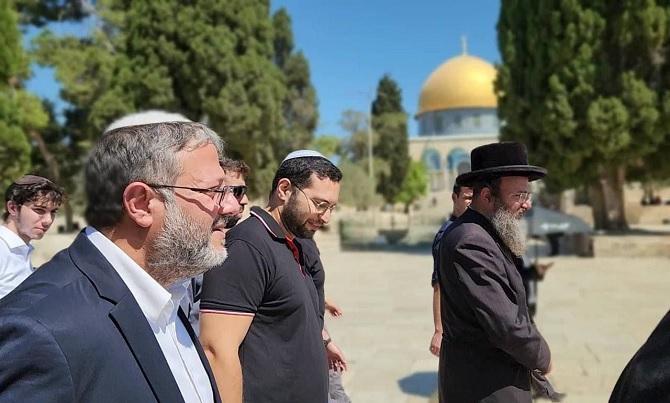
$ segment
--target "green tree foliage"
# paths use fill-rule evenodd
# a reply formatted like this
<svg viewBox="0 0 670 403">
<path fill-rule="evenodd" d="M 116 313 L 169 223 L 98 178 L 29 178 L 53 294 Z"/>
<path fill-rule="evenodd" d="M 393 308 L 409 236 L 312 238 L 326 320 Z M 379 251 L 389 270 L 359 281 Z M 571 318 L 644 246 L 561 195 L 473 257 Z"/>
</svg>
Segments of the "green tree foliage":
<svg viewBox="0 0 670 403">
<path fill-rule="evenodd" d="M 86 17 L 92 9 L 92 5 L 86 0 L 17 0 L 16 5 L 20 14 L 22 24 L 28 24 L 36 26 L 43 26 L 50 22 L 61 22 L 67 20 L 80 20 Z"/>
<path fill-rule="evenodd" d="M 339 198 L 341 204 L 354 207 L 359 210 L 366 210 L 374 206 L 378 206 L 382 200 L 374 191 L 374 184 L 371 180 L 367 172 L 361 165 L 348 160 L 341 160 L 339 166 L 342 172 L 344 180 L 342 181 Z"/>
<path fill-rule="evenodd" d="M 341 150 L 341 145 L 342 141 L 339 137 L 331 135 L 321 135 L 314 138 L 310 144 L 310 148 L 318 151 L 328 158 L 331 159 L 336 156 L 340 154 Z"/>
<path fill-rule="evenodd" d="M 73 231 L 74 217 L 73 205 L 83 208 L 84 200 L 81 168 L 85 159 L 85 150 L 89 148 L 87 143 L 78 142 L 72 135 L 72 131 L 67 127 L 59 123 L 55 117 L 54 105 L 47 101 L 43 101 L 43 106 L 48 115 L 48 124 L 40 131 L 41 136 L 33 141 L 32 160 L 33 168 L 36 173 L 43 176 L 52 178 L 65 189 L 68 197 L 64 201 L 63 210 L 65 217 L 65 231 Z"/>
<path fill-rule="evenodd" d="M 342 140 L 340 151 L 341 157 L 358 165 L 370 176 L 369 157 L 369 145 L 371 140 L 373 150 L 379 142 L 379 134 L 373 131 L 368 125 L 368 116 L 363 112 L 352 110 L 347 110 L 342 113 L 340 123 L 340 127 L 348 133 L 348 137 Z M 373 177 L 376 183 L 378 183 L 381 175 L 388 174 L 389 170 L 388 162 L 375 155 L 373 151 Z"/>
<path fill-rule="evenodd" d="M 316 92 L 311 82 L 309 63 L 302 52 L 294 50 L 294 42 L 290 17 L 285 9 L 281 7 L 273 16 L 273 37 L 274 59 L 276 65 L 282 71 L 286 88 L 286 95 L 283 101 L 283 114 L 286 124 L 285 140 L 281 152 L 286 153 L 307 146 L 311 141 L 318 122 L 318 104 Z"/>
<path fill-rule="evenodd" d="M 375 146 L 374 156 L 386 162 L 387 170 L 380 172 L 376 190 L 383 196 L 387 203 L 395 202 L 399 193 L 409 165 L 408 137 L 407 128 L 407 116 L 402 106 L 401 90 L 395 81 L 388 75 L 383 75 L 378 84 L 376 97 L 372 104 L 372 126 L 374 131 L 378 136 L 378 140 Z"/>
<path fill-rule="evenodd" d="M 402 185 L 396 198 L 398 202 L 403 203 L 406 211 L 409 211 L 409 206 L 421 197 L 427 195 L 428 181 L 428 175 L 427 170 L 423 162 L 419 161 L 410 161 L 406 176 L 403 179 Z"/>
<path fill-rule="evenodd" d="M 26 173 L 30 168 L 30 158 L 31 148 L 29 139 L 39 137 L 38 131 L 47 124 L 48 118 L 38 98 L 27 92 L 22 87 L 22 82 L 29 75 L 28 58 L 22 47 L 22 37 L 18 27 L 18 16 L 11 1 L 0 1 L 0 185 L 3 189 L 10 184 L 12 180 Z"/>
<path fill-rule="evenodd" d="M 503 0 L 498 25 L 498 37 L 502 60 L 496 85 L 499 98 L 499 113 L 503 121 L 502 138 L 522 141 L 528 146 L 531 162 L 546 166 L 550 173 L 546 182 L 550 189 L 557 190 L 586 185 L 589 189 L 597 228 L 615 229 L 627 227 L 624 211 L 623 188 L 630 170 L 660 172 L 652 163 L 659 161 L 658 152 L 669 141 L 666 128 L 668 103 L 665 54 L 668 48 L 668 5 L 653 0 L 612 2 L 603 0 L 580 1 L 574 0 Z"/>
<path fill-rule="evenodd" d="M 109 122 L 127 113 L 149 109 L 162 109 L 179 112 L 193 120 L 206 122 L 226 140 L 228 154 L 235 158 L 243 158 L 253 169 L 248 182 L 254 194 L 264 194 L 268 189 L 277 163 L 285 154 L 286 134 L 284 127 L 283 107 L 286 91 L 282 73 L 273 62 L 273 29 L 267 0 L 191 1 L 133 2 L 118 0 L 101 0 L 95 3 L 97 29 L 86 38 L 58 37 L 46 32 L 38 40 L 40 62 L 56 66 L 56 75 L 63 87 L 61 96 L 74 107 L 68 114 L 68 124 L 80 132 L 79 139 L 94 140 Z"/>
</svg>

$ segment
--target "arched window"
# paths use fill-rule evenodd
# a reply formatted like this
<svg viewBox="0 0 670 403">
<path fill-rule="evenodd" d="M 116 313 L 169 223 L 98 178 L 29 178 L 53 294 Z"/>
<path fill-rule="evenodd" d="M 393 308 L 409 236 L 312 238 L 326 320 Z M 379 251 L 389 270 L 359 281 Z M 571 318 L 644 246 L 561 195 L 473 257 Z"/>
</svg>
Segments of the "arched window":
<svg viewBox="0 0 670 403">
<path fill-rule="evenodd" d="M 440 171 L 441 167 L 440 154 L 435 148 L 431 148 L 424 151 L 422 156 L 422 160 L 426 166 L 429 171 Z"/>
<path fill-rule="evenodd" d="M 469 156 L 467 152 L 461 148 L 456 148 L 451 151 L 447 157 L 448 170 L 452 172 L 458 168 L 462 162 L 467 162 L 469 167 Z"/>
</svg>

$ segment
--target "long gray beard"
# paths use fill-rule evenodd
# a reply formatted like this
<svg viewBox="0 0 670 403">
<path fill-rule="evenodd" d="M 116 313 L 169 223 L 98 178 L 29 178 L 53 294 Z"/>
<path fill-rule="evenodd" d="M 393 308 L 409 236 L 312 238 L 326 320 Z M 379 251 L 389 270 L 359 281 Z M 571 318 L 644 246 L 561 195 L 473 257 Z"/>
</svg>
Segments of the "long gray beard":
<svg viewBox="0 0 670 403">
<path fill-rule="evenodd" d="M 179 281 L 191 278 L 223 263 L 228 255 L 225 248 L 217 251 L 210 244 L 210 227 L 206 228 L 190 219 L 185 214 L 175 202 L 166 200 L 166 212 L 164 224 L 162 230 L 150 246 L 147 256 L 147 271 L 162 285 L 167 287 Z"/>
<path fill-rule="evenodd" d="M 526 250 L 526 238 L 522 224 L 522 219 L 517 217 L 512 213 L 508 211 L 502 206 L 499 206 L 491 219 L 491 221 L 494 227 L 503 241 L 515 256 L 522 256 Z"/>
</svg>

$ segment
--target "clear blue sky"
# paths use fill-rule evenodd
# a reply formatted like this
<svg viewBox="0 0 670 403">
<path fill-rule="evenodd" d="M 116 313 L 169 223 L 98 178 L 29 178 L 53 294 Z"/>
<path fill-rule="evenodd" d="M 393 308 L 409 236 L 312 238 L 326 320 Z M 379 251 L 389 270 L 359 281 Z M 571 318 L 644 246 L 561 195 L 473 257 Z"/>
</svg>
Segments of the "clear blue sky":
<svg viewBox="0 0 670 403">
<path fill-rule="evenodd" d="M 440 0 L 392 1 L 386 0 L 276 0 L 271 2 L 273 10 L 284 6 L 291 15 L 296 47 L 304 52 L 310 63 L 312 77 L 319 99 L 320 123 L 316 134 L 343 134 L 338 124 L 342 112 L 347 109 L 367 111 L 378 81 L 387 72 L 397 81 L 403 93 L 404 106 L 410 117 L 410 134 L 415 135 L 417 130 L 413 116 L 416 111 L 420 89 L 427 76 L 445 60 L 461 53 L 461 36 L 467 36 L 468 52 L 494 63 L 499 61 L 495 28 L 500 6 L 497 0 L 472 0 L 468 1 Z M 58 87 L 50 70 L 34 68 L 34 79 L 28 82 L 28 88 L 44 97 L 54 99 L 58 98 Z M 55 29 L 61 33 L 84 34 L 89 27 L 62 24 Z"/>
</svg>

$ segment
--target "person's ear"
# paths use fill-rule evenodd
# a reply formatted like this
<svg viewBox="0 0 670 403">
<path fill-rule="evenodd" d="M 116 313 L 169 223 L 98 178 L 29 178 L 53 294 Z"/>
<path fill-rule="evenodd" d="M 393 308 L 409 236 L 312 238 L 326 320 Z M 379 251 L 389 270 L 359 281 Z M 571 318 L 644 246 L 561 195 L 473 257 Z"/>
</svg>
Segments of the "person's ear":
<svg viewBox="0 0 670 403">
<path fill-rule="evenodd" d="M 126 187 L 123 194 L 123 205 L 125 214 L 140 227 L 145 228 L 150 227 L 155 219 L 155 204 L 157 197 L 155 190 L 141 182 L 133 182 Z"/>
<path fill-rule="evenodd" d="M 491 204 L 493 201 L 493 194 L 490 188 L 488 187 L 486 187 L 482 189 L 481 193 L 481 197 L 489 204 Z"/>
<path fill-rule="evenodd" d="M 290 197 L 293 191 L 290 180 L 286 178 L 283 178 L 278 181 L 277 188 L 277 196 L 282 202 L 286 202 Z"/>
<path fill-rule="evenodd" d="M 6 209 L 10 216 L 18 216 L 19 212 L 21 206 L 19 205 L 15 202 L 11 200 L 6 203 Z"/>
<path fill-rule="evenodd" d="M 452 192 L 451 199 L 452 197 L 452 202 L 455 204 L 458 198 L 458 195 L 456 193 Z"/>
</svg>

